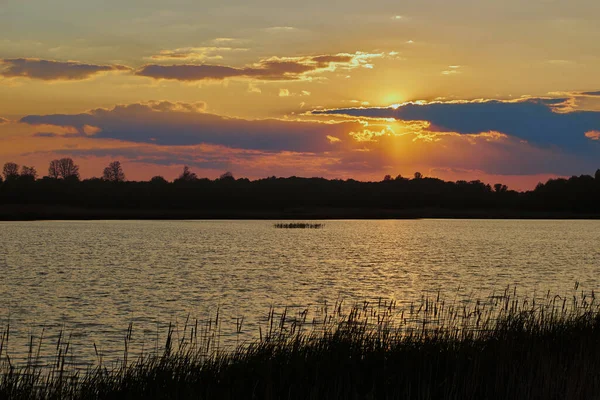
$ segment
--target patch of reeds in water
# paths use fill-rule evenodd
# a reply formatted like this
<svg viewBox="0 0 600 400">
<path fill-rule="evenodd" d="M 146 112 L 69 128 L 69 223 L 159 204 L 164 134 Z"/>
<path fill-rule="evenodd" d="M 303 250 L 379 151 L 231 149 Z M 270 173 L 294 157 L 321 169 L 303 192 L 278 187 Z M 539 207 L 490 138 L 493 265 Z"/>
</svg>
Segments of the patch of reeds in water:
<svg viewBox="0 0 600 400">
<path fill-rule="evenodd" d="M 324 224 L 320 223 L 277 223 L 273 225 L 275 228 L 284 229 L 320 229 L 324 228 Z"/>
<path fill-rule="evenodd" d="M 540 299 L 521 297 L 509 290 L 498 295 L 468 302 L 448 301 L 435 296 L 406 306 L 399 306 L 393 301 L 366 302 L 346 308 L 342 303 L 320 307 L 316 313 L 308 309 L 296 312 L 270 310 L 266 325 L 260 329 L 258 339 L 229 351 L 221 351 L 214 345 L 219 324 L 218 317 L 203 327 L 187 322 L 181 333 L 170 328 L 162 350 L 145 355 L 132 362 L 127 362 L 127 344 L 132 332 L 131 326 L 126 334 L 124 361 L 110 370 L 99 360 L 98 365 L 83 373 L 64 368 L 69 346 L 63 342 L 57 348 L 57 360 L 53 366 L 36 367 L 36 346 L 32 339 L 30 346 L 31 362 L 21 367 L 14 367 L 0 352 L 0 398 L 115 399 L 123 398 L 266 399 L 593 399 L 600 393 L 600 310 L 593 292 L 564 297 L 547 295 Z M 2 349 L 8 340 L 8 330 L 2 337 Z M 240 331 L 243 325 L 239 320 L 236 325 Z"/>
</svg>

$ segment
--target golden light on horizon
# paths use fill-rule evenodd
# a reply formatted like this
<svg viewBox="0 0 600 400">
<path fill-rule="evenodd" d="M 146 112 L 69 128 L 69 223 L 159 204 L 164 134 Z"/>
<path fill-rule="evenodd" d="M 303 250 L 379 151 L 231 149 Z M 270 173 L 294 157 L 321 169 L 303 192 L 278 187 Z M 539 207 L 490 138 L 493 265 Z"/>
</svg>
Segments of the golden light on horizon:
<svg viewBox="0 0 600 400">
<path fill-rule="evenodd" d="M 406 101 L 406 97 L 404 94 L 397 92 L 391 92 L 393 93 L 388 93 L 384 95 L 383 95 L 382 99 L 380 103 L 383 106 L 389 107 L 396 108 Z"/>
</svg>

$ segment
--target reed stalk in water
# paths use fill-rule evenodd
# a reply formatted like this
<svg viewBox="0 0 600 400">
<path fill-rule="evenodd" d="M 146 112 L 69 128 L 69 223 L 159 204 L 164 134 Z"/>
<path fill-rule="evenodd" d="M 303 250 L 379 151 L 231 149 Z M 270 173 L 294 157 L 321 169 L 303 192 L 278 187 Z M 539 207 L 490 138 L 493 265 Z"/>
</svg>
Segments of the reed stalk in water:
<svg viewBox="0 0 600 400">
<path fill-rule="evenodd" d="M 31 362 L 22 367 L 14 366 L 7 356 L 8 328 L 0 340 L 0 399 L 88 399 L 151 398 L 237 399 L 241 398 L 278 399 L 595 399 L 600 391 L 600 309 L 593 294 L 580 293 L 571 297 L 546 295 L 540 298 L 518 297 L 514 291 L 507 291 L 481 300 L 447 301 L 435 295 L 407 305 L 399 305 L 393 301 L 366 302 L 348 307 L 341 303 L 293 312 L 271 310 L 257 340 L 228 351 L 218 348 L 219 317 L 203 325 L 186 322 L 182 332 L 169 327 L 163 350 L 144 355 L 131 362 L 123 362 L 110 369 L 100 363 L 83 373 L 70 368 L 65 361 L 69 353 L 68 340 L 57 345 L 57 362 L 51 366 L 39 366 L 35 361 L 35 341 L 30 341 Z M 238 319 L 235 328 L 242 330 Z M 131 338 L 131 326 L 126 335 Z"/>
</svg>

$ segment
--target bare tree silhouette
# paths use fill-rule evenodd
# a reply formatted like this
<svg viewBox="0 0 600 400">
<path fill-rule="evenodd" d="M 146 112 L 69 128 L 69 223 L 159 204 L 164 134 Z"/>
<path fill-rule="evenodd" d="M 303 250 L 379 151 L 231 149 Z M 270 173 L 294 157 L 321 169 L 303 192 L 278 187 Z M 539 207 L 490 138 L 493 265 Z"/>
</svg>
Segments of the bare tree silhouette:
<svg viewBox="0 0 600 400">
<path fill-rule="evenodd" d="M 77 166 L 71 158 L 63 158 L 59 160 L 54 160 L 50 162 L 48 170 L 48 177 L 55 179 L 60 179 L 79 180 L 79 166 Z"/>
<path fill-rule="evenodd" d="M 122 167 L 120 161 L 113 161 L 104 169 L 103 174 L 103 179 L 107 181 L 116 182 L 125 182 L 125 175 Z"/>
<path fill-rule="evenodd" d="M 35 180 L 37 177 L 37 171 L 34 167 L 22 166 L 20 176 L 31 180 Z"/>
<path fill-rule="evenodd" d="M 198 179 L 196 174 L 190 170 L 190 169 L 187 165 L 185 166 L 184 166 L 182 174 L 175 180 L 177 181 L 188 182 L 197 180 Z"/>
<path fill-rule="evenodd" d="M 17 178 L 19 175 L 19 165 L 13 162 L 8 162 L 4 164 L 3 169 L 3 174 L 4 178 L 6 181 Z"/>
</svg>

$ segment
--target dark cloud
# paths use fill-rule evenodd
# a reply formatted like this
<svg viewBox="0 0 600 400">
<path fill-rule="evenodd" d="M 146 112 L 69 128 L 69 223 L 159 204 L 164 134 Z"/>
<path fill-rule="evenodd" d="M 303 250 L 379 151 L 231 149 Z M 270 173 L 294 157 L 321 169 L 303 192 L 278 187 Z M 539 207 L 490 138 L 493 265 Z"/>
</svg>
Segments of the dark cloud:
<svg viewBox="0 0 600 400">
<path fill-rule="evenodd" d="M 236 148 L 271 151 L 282 151 L 321 152 L 331 149 L 331 144 L 327 136 L 341 136 L 359 128 L 360 124 L 356 122 L 331 123 L 287 121 L 274 119 L 258 120 L 235 119 L 197 111 L 202 110 L 203 102 L 195 107 L 186 103 L 152 102 L 146 103 L 117 106 L 111 109 L 98 109 L 81 114 L 30 115 L 22 118 L 20 122 L 32 125 L 51 125 L 72 128 L 82 136 L 103 139 L 115 139 L 132 142 L 165 145 L 189 146 L 204 143 Z"/>
<path fill-rule="evenodd" d="M 309 65 L 291 61 L 267 61 L 256 67 L 234 68 L 234 67 L 214 65 L 194 65 L 190 64 L 180 65 L 147 65 L 136 71 L 136 75 L 150 77 L 156 79 L 170 79 L 184 81 L 215 80 L 222 80 L 228 78 L 242 77 L 260 80 L 295 80 L 300 78 L 302 74 L 315 70 L 319 68 L 317 64 Z"/>
<path fill-rule="evenodd" d="M 243 67 L 236 67 L 220 65 L 193 64 L 173 65 L 162 65 L 154 64 L 146 65 L 137 70 L 134 74 L 157 79 L 168 79 L 184 81 L 219 80 L 230 78 L 242 78 L 273 81 L 280 80 L 297 80 L 310 73 L 339 68 L 351 69 L 366 65 L 368 60 L 383 55 L 377 54 L 355 53 L 357 54 L 344 54 L 280 58 L 276 57 L 262 60 L 259 63 Z"/>
<path fill-rule="evenodd" d="M 312 58 L 312 60 L 318 63 L 323 66 L 326 66 L 331 63 L 347 63 L 352 61 L 353 57 L 349 55 L 325 55 L 321 56 L 317 56 Z"/>
<path fill-rule="evenodd" d="M 57 137 L 61 136 L 61 135 L 51 132 L 38 132 L 33 134 L 34 137 L 39 137 L 50 138 Z"/>
<path fill-rule="evenodd" d="M 341 68 L 346 69 L 351 69 L 363 66 L 370 66 L 369 60 L 376 57 L 382 57 L 384 54 L 371 54 L 358 52 L 353 54 L 341 54 L 297 57 L 272 57 L 261 60 L 257 63 L 241 67 L 218 65 L 196 64 L 183 64 L 171 65 L 151 64 L 143 66 L 135 71 L 135 75 L 159 79 L 167 79 L 184 81 L 223 80 L 229 78 L 241 78 L 270 81 L 285 80 L 298 80 L 308 74 Z M 56 80 L 83 80 L 103 72 L 130 71 L 131 68 L 120 65 L 99 65 L 82 63 L 74 61 L 58 61 L 29 58 L 13 58 L 11 59 L 0 59 L 0 75 L 8 78 L 19 77 L 49 81 Z M 190 48 L 164 52 L 155 56 L 156 59 L 196 59 L 210 58 L 217 48 Z M 224 48 L 231 51 L 244 49 Z"/>
<path fill-rule="evenodd" d="M 209 65 L 147 65 L 136 71 L 136 75 L 148 77 L 156 79 L 173 79 L 183 81 L 212 80 L 222 80 L 227 78 L 244 76 L 244 71 L 240 69 L 225 66 Z"/>
<path fill-rule="evenodd" d="M 86 64 L 72 61 L 64 62 L 27 58 L 17 58 L 15 59 L 0 59 L 0 75 L 8 78 L 13 77 L 22 77 L 47 81 L 56 80 L 83 80 L 101 72 L 124 71 L 130 70 L 130 68 L 120 65 L 102 65 Z"/>
<path fill-rule="evenodd" d="M 582 92 L 581 95 L 590 96 L 600 96 L 600 91 L 594 91 L 590 92 Z"/>
<path fill-rule="evenodd" d="M 587 131 L 600 130 L 600 112 L 588 111 L 568 111 L 565 105 L 568 99 L 532 99 L 518 101 L 504 101 L 436 102 L 423 104 L 409 103 L 397 107 L 375 108 L 353 108 L 326 110 L 314 110 L 312 114 L 334 114 L 360 117 L 391 118 L 404 121 L 427 121 L 431 123 L 429 131 L 440 132 L 454 132 L 462 134 L 474 134 L 493 131 L 504 133 L 540 146 L 556 146 L 562 149 L 587 153 L 599 150 L 597 146 L 590 146 L 590 140 L 585 135 Z"/>
</svg>

